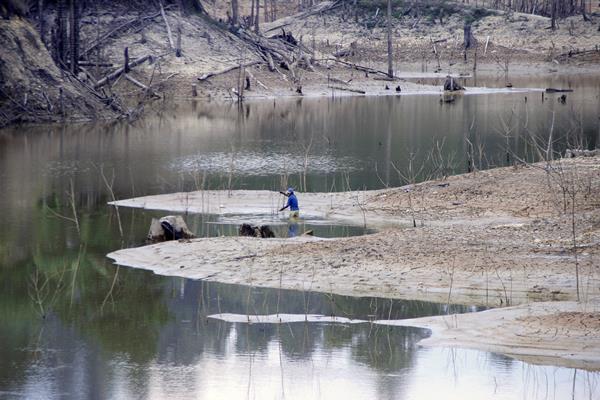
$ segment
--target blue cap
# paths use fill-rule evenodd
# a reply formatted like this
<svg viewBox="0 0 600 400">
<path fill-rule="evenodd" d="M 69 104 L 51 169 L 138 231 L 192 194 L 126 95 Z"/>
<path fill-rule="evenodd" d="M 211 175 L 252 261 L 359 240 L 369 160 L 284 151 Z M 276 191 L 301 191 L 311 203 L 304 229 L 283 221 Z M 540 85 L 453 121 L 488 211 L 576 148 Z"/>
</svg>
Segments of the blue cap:
<svg viewBox="0 0 600 400">
<path fill-rule="evenodd" d="M 287 190 L 287 192 L 292 193 L 294 193 L 294 189 L 291 187 L 290 186 Z"/>
</svg>

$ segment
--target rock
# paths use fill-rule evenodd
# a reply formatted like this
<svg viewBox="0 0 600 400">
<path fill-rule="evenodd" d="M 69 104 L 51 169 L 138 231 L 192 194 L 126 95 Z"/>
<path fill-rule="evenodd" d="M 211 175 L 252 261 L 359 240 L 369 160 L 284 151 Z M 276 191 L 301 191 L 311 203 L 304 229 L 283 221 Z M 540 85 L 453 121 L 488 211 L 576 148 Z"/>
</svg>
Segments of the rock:
<svg viewBox="0 0 600 400">
<path fill-rule="evenodd" d="M 188 228 L 185 222 L 181 216 L 177 215 L 178 216 L 166 216 L 159 219 L 153 218 L 151 224 L 147 238 L 147 240 L 154 242 L 160 242 L 169 240 L 188 239 L 196 237 Z"/>
<path fill-rule="evenodd" d="M 264 238 L 274 238 L 275 234 L 268 225 L 254 226 L 249 224 L 243 223 L 238 230 L 239 236 L 257 237 Z"/>
</svg>

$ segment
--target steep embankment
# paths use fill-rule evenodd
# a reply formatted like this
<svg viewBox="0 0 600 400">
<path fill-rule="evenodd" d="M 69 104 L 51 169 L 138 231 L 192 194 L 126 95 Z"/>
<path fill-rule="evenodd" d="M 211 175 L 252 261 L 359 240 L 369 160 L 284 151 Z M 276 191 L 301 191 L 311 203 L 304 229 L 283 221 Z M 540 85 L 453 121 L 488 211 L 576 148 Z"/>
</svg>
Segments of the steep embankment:
<svg viewBox="0 0 600 400">
<path fill-rule="evenodd" d="M 110 118 L 118 115 L 90 93 L 78 80 L 64 73 L 57 67 L 35 29 L 27 20 L 14 16 L 10 19 L 0 19 L 0 80 L 0 127 L 21 122 L 47 122 L 63 120 L 83 120 L 93 118 Z"/>
</svg>

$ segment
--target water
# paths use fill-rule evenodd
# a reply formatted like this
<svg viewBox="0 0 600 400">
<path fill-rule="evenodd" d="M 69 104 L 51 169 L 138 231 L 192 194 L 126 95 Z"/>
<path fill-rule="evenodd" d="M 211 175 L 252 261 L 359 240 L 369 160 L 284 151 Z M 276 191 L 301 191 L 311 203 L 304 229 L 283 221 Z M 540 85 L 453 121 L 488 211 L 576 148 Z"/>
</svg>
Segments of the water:
<svg viewBox="0 0 600 400">
<path fill-rule="evenodd" d="M 188 103 L 150 113 L 149 117 L 132 125 L 118 124 L 59 127 L 37 126 L 0 132 L 0 199 L 4 229 L 0 230 L 0 398 L 338 398 L 438 398 L 559 399 L 569 397 L 584 399 L 598 398 L 599 373 L 563 368 L 535 366 L 495 354 L 474 351 L 418 348 L 415 343 L 427 334 L 424 330 L 363 324 L 353 325 L 300 323 L 277 325 L 230 323 L 205 318 L 212 313 L 314 313 L 366 319 L 402 318 L 448 313 L 445 305 L 251 288 L 155 276 L 147 272 L 115 267 L 104 256 L 117 248 L 142 245 L 151 219 L 162 213 L 121 209 L 122 239 L 115 214 L 105 205 L 111 198 L 100 171 L 119 198 L 202 188 L 281 189 L 291 185 L 301 190 L 324 191 L 380 187 L 402 184 L 410 163 L 421 168 L 421 175 L 462 172 L 471 164 L 480 167 L 506 164 L 507 142 L 500 121 L 513 117 L 508 143 L 509 157 L 533 158 L 534 151 L 524 138 L 546 138 L 554 110 L 556 149 L 576 141 L 592 147 L 598 142 L 599 80 L 583 78 L 553 82 L 552 86 L 571 85 L 575 90 L 564 105 L 549 95 L 542 104 L 539 93 L 524 99 L 524 94 L 463 96 L 454 103 L 441 105 L 437 96 L 386 98 L 315 99 L 250 102 L 239 111 L 235 105 Z M 234 216 L 187 215 L 188 224 L 198 236 L 233 235 L 242 218 Z M 332 225 L 319 220 L 303 221 L 299 229 L 330 237 L 363 234 L 361 227 Z M 270 219 L 280 237 L 288 233 L 285 221 Z M 436 142 L 443 160 L 443 169 L 428 150 Z M 72 220 L 71 191 L 78 216 L 79 232 Z M 457 305 L 452 311 L 466 312 L 474 309 Z"/>
</svg>

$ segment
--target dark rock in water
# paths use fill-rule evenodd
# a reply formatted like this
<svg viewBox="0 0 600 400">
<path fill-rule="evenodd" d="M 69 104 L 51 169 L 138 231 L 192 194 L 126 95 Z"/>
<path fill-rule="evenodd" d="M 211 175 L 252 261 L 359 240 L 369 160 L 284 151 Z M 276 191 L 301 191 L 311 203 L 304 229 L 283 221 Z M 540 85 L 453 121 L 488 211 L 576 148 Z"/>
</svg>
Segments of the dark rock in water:
<svg viewBox="0 0 600 400">
<path fill-rule="evenodd" d="M 449 76 L 447 76 L 445 81 L 444 84 L 444 91 L 454 91 L 465 90 L 465 88 L 460 85 L 453 77 Z"/>
<path fill-rule="evenodd" d="M 551 88 L 547 88 L 545 91 L 548 93 L 552 93 L 567 92 L 573 92 L 573 89 L 567 89 Z"/>
<path fill-rule="evenodd" d="M 263 225 L 261 226 L 260 227 L 260 236 L 263 238 L 274 238 L 275 236 L 274 232 L 271 229 L 268 225 Z"/>
<path fill-rule="evenodd" d="M 257 237 L 264 238 L 274 238 L 275 234 L 268 225 L 254 226 L 249 224 L 243 223 L 238 230 L 239 236 Z"/>
<path fill-rule="evenodd" d="M 151 224 L 147 239 L 153 242 L 158 242 L 171 240 L 188 239 L 196 237 L 188 228 L 185 222 L 181 216 L 166 216 L 159 219 L 153 218 Z"/>
</svg>

